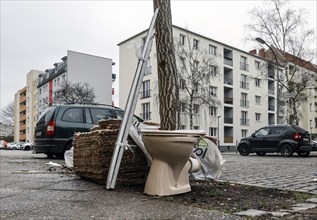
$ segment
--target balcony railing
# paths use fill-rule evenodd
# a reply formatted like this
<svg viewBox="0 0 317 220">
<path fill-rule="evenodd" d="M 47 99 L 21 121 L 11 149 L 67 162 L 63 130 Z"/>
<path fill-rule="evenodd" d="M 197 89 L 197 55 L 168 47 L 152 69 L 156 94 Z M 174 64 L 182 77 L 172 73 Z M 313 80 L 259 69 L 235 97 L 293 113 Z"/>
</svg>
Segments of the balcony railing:
<svg viewBox="0 0 317 220">
<path fill-rule="evenodd" d="M 224 123 L 231 124 L 233 123 L 233 118 L 231 117 L 224 117 Z"/>
<path fill-rule="evenodd" d="M 152 73 L 152 66 L 148 66 L 145 68 L 145 72 L 144 75 L 148 75 Z"/>
<path fill-rule="evenodd" d="M 275 91 L 274 89 L 268 89 L 268 94 L 273 95 L 274 95 Z"/>
<path fill-rule="evenodd" d="M 249 89 L 249 83 L 248 83 L 244 81 L 240 81 L 240 88 L 247 89 Z"/>
<path fill-rule="evenodd" d="M 231 97 L 224 97 L 224 103 L 229 104 L 233 104 L 233 98 Z"/>
<path fill-rule="evenodd" d="M 233 66 L 233 62 L 232 58 L 224 57 L 224 64 L 228 65 Z"/>
<path fill-rule="evenodd" d="M 275 106 L 273 105 L 269 105 L 268 108 L 269 111 L 274 111 L 275 110 Z"/>
<path fill-rule="evenodd" d="M 229 136 L 224 136 L 224 143 L 233 143 L 233 137 Z"/>
<path fill-rule="evenodd" d="M 249 123 L 249 119 L 241 118 L 240 119 L 240 125 L 247 125 L 248 127 Z"/>
<path fill-rule="evenodd" d="M 249 107 L 249 101 L 245 100 L 240 100 L 240 106 L 243 107 Z"/>
<path fill-rule="evenodd" d="M 147 112 L 143 113 L 140 113 L 140 117 L 144 120 L 151 120 L 151 112 Z"/>
<path fill-rule="evenodd" d="M 224 77 L 224 84 L 234 85 L 233 84 L 233 79 L 228 77 Z"/>
<path fill-rule="evenodd" d="M 240 69 L 242 70 L 249 71 L 249 64 L 242 62 L 240 62 Z"/>
<path fill-rule="evenodd" d="M 141 91 L 141 99 L 150 97 L 151 95 L 151 90 L 145 90 Z"/>
</svg>

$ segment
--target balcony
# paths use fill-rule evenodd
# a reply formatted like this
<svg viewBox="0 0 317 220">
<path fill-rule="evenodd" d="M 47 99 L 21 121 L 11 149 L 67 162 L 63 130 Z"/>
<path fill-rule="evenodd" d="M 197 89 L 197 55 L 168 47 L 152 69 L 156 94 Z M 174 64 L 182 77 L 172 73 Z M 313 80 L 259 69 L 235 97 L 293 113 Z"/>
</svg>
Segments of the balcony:
<svg viewBox="0 0 317 220">
<path fill-rule="evenodd" d="M 233 104 L 233 98 L 231 97 L 226 97 L 225 95 L 224 99 L 224 103 L 227 104 Z"/>
<path fill-rule="evenodd" d="M 231 117 L 224 117 L 224 123 L 231 124 L 233 124 L 233 118 Z"/>
<path fill-rule="evenodd" d="M 229 136 L 224 136 L 224 143 L 233 143 L 233 137 Z"/>
<path fill-rule="evenodd" d="M 269 111 L 275 111 L 275 106 L 273 105 L 269 105 L 268 108 Z"/>
<path fill-rule="evenodd" d="M 245 89 L 247 89 L 248 91 L 249 87 L 249 83 L 248 83 L 244 81 L 240 81 L 240 88 Z"/>
<path fill-rule="evenodd" d="M 240 100 L 240 106 L 243 107 L 249 107 L 249 101 L 245 100 Z"/>
<path fill-rule="evenodd" d="M 141 99 L 150 97 L 151 95 L 151 90 L 144 90 L 140 92 L 141 94 L 141 98 L 140 96 Z"/>
<path fill-rule="evenodd" d="M 242 62 L 240 62 L 240 70 L 249 71 L 249 64 Z"/>
<path fill-rule="evenodd" d="M 224 77 L 224 84 L 233 85 L 233 79 L 228 77 Z"/>
<path fill-rule="evenodd" d="M 224 64 L 231 66 L 233 66 L 233 62 L 232 58 L 224 57 Z"/>
<path fill-rule="evenodd" d="M 249 124 L 249 119 L 244 118 L 240 118 L 240 125 L 244 125 L 248 126 Z"/>
<path fill-rule="evenodd" d="M 274 95 L 275 91 L 274 89 L 268 89 L 268 94 L 270 95 Z"/>
</svg>

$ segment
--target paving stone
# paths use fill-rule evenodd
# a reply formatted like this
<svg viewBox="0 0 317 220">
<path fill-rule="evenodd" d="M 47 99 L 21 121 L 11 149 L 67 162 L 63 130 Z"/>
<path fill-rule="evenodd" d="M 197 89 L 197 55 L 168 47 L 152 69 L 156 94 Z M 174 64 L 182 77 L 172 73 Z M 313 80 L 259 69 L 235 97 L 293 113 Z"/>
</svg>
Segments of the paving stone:
<svg viewBox="0 0 317 220">
<path fill-rule="evenodd" d="M 309 199 L 305 200 L 308 202 L 317 203 L 317 198 L 311 198 Z"/>
<path fill-rule="evenodd" d="M 235 213 L 234 213 L 235 215 L 244 216 L 251 216 L 253 217 L 260 216 L 268 214 L 268 212 L 259 210 L 252 209 L 248 209 L 248 210 Z"/>
<path fill-rule="evenodd" d="M 300 211 L 309 209 L 317 207 L 317 206 L 316 204 L 308 203 L 299 203 L 292 206 L 294 207 L 292 209 L 295 211 Z"/>
<path fill-rule="evenodd" d="M 292 214 L 290 212 L 280 211 L 276 211 L 274 212 L 267 212 L 270 214 L 274 216 L 275 217 L 282 217 Z"/>
</svg>

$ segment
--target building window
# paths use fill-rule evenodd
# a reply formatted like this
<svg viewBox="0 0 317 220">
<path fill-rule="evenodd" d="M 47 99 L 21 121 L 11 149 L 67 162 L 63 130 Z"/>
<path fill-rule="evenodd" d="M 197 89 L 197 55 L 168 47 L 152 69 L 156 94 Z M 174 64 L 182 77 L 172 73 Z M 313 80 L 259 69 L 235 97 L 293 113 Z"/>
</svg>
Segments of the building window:
<svg viewBox="0 0 317 220">
<path fill-rule="evenodd" d="M 260 70 L 260 62 L 259 61 L 255 61 L 254 63 L 255 65 L 255 69 Z"/>
<path fill-rule="evenodd" d="M 65 82 L 66 78 L 66 77 L 65 73 L 63 76 L 62 74 L 62 82 Z"/>
<path fill-rule="evenodd" d="M 209 47 L 209 54 L 214 55 L 218 54 L 217 53 L 217 47 L 210 44 Z"/>
<path fill-rule="evenodd" d="M 150 90 L 151 92 L 150 87 L 150 80 L 146 80 L 148 81 L 144 81 L 142 84 L 143 89 L 141 97 L 144 98 L 150 97 Z"/>
<path fill-rule="evenodd" d="M 243 70 L 248 71 L 247 57 L 241 56 L 240 59 L 240 69 Z"/>
<path fill-rule="evenodd" d="M 196 93 L 200 92 L 199 91 L 199 84 L 198 83 L 194 83 L 194 86 L 193 91 Z"/>
<path fill-rule="evenodd" d="M 247 100 L 247 93 L 241 93 L 241 97 L 240 104 L 241 107 L 248 107 L 249 105 L 248 101 Z"/>
<path fill-rule="evenodd" d="M 181 130 L 185 130 L 186 129 L 186 125 L 181 125 Z"/>
<path fill-rule="evenodd" d="M 209 75 L 212 76 L 216 76 L 217 75 L 216 70 L 217 70 L 216 67 L 217 66 L 209 65 Z"/>
<path fill-rule="evenodd" d="M 248 112 L 244 111 L 241 111 L 241 117 L 240 124 L 243 125 L 249 125 L 249 119 L 248 121 L 247 116 Z"/>
<path fill-rule="evenodd" d="M 199 130 L 199 126 L 193 126 L 193 130 Z"/>
<path fill-rule="evenodd" d="M 255 85 L 256 87 L 260 87 L 261 81 L 261 79 L 257 78 L 255 78 Z"/>
<path fill-rule="evenodd" d="M 184 57 L 180 57 L 180 68 L 182 69 L 186 69 L 186 65 L 185 58 Z"/>
<path fill-rule="evenodd" d="M 248 130 L 242 129 L 241 132 L 241 136 L 243 137 L 247 137 L 248 133 Z"/>
<path fill-rule="evenodd" d="M 261 122 L 261 114 L 259 113 L 255 113 L 255 116 L 256 122 Z"/>
<path fill-rule="evenodd" d="M 217 128 L 213 127 L 209 127 L 209 136 L 212 136 L 216 137 L 217 135 Z"/>
<path fill-rule="evenodd" d="M 217 87 L 211 86 L 209 86 L 209 95 L 212 96 L 216 97 L 217 95 Z"/>
<path fill-rule="evenodd" d="M 185 113 L 186 111 L 186 103 L 185 102 L 181 102 L 181 113 Z"/>
<path fill-rule="evenodd" d="M 212 116 L 216 116 L 217 114 L 217 107 L 210 106 L 209 109 L 209 115 Z"/>
<path fill-rule="evenodd" d="M 199 61 L 195 60 L 193 64 L 194 70 L 194 71 L 198 71 L 199 63 Z"/>
<path fill-rule="evenodd" d="M 198 104 L 194 104 L 193 107 L 193 113 L 195 114 L 199 114 L 199 105 Z"/>
<path fill-rule="evenodd" d="M 180 45 L 185 45 L 185 35 L 181 34 L 180 33 L 179 40 Z"/>
<path fill-rule="evenodd" d="M 198 50 L 199 46 L 199 41 L 197 39 L 193 39 L 193 49 L 194 49 Z"/>
<path fill-rule="evenodd" d="M 258 105 L 262 104 L 261 103 L 261 96 L 257 96 L 256 94 L 255 99 L 255 103 Z"/>
<path fill-rule="evenodd" d="M 184 90 L 185 88 L 186 90 L 186 81 L 184 79 L 180 79 L 180 89 Z"/>
<path fill-rule="evenodd" d="M 247 82 L 247 75 L 241 74 L 240 80 L 241 78 L 240 84 L 240 88 L 247 89 L 249 89 L 249 84 Z"/>
<path fill-rule="evenodd" d="M 143 120 L 150 120 L 151 118 L 150 114 L 151 114 L 150 108 L 150 104 L 149 102 L 147 103 L 143 103 L 142 106 L 142 114 L 141 112 Z"/>
</svg>

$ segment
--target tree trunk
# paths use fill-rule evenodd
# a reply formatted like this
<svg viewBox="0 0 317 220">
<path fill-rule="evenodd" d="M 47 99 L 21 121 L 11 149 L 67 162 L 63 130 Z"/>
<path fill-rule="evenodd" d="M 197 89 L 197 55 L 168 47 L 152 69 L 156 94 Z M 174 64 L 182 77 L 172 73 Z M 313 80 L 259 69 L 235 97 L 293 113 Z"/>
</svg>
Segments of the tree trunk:
<svg viewBox="0 0 317 220">
<path fill-rule="evenodd" d="M 177 71 L 174 45 L 173 41 L 172 24 L 171 11 L 170 0 L 153 0 L 154 6 L 154 10 L 159 7 L 159 11 L 156 23 L 156 41 L 157 57 L 158 75 L 159 97 L 160 105 L 159 109 L 160 119 L 160 124 L 161 130 L 175 130 L 177 123 L 177 105 L 178 100 L 177 79 Z"/>
</svg>

